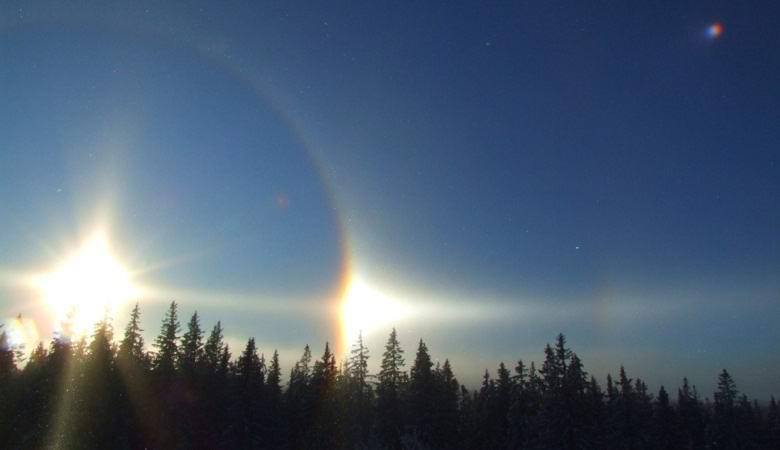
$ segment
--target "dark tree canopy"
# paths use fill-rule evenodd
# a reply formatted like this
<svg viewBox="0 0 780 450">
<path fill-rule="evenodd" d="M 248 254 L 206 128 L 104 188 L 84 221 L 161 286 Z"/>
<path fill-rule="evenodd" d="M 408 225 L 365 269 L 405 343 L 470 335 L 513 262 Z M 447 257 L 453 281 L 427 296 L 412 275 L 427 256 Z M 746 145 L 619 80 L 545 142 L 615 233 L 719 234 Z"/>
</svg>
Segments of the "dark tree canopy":
<svg viewBox="0 0 780 450">
<path fill-rule="evenodd" d="M 151 353 L 143 345 L 140 307 L 136 304 L 117 343 L 108 317 L 97 323 L 90 338 L 73 341 L 60 337 L 36 346 L 26 359 L 20 357 L 5 328 L 0 325 L 0 448 L 101 448 L 124 449 L 160 448 L 247 449 L 596 449 L 614 450 L 741 449 L 780 449 L 780 413 L 774 396 L 763 404 L 741 393 L 728 370 L 721 371 L 712 401 L 701 399 L 695 387 L 684 377 L 674 399 L 663 385 L 654 395 L 642 379 L 630 377 L 624 367 L 620 367 L 615 378 L 608 374 L 604 391 L 560 333 L 544 350 L 541 366 L 520 360 L 512 367 L 500 362 L 494 372 L 486 370 L 480 386 L 475 391 L 459 384 L 449 360 L 436 360 L 420 339 L 409 373 L 405 369 L 404 353 L 395 328 L 390 333 L 375 374 L 370 373 L 369 354 L 361 333 L 341 366 L 326 342 L 322 356 L 314 361 L 309 345 L 284 380 L 278 352 L 274 349 L 268 362 L 252 337 L 233 361 L 219 321 L 213 326 L 205 341 L 198 314 L 194 312 L 181 336 L 176 302 L 170 304 Z"/>
</svg>

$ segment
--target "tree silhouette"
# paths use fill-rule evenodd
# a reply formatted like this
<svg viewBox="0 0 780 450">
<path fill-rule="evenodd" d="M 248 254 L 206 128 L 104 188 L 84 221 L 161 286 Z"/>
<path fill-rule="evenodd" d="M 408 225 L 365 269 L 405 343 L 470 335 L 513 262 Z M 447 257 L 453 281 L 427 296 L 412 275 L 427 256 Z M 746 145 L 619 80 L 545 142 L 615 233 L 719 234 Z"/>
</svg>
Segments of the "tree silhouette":
<svg viewBox="0 0 780 450">
<path fill-rule="evenodd" d="M 435 399 L 433 395 L 435 391 L 434 375 L 432 370 L 433 366 L 426 344 L 420 339 L 414 362 L 411 368 L 408 386 L 409 409 L 411 432 L 411 438 L 423 445 L 429 447 L 433 444 L 435 420 Z"/>
<path fill-rule="evenodd" d="M 368 445 L 373 417 L 373 390 L 369 381 L 368 365 L 369 355 L 368 348 L 364 345 L 362 333 L 360 331 L 358 338 L 350 352 L 350 356 L 346 365 L 346 374 L 344 378 L 343 395 L 344 406 L 349 412 L 346 416 L 345 433 L 349 447 L 364 447 Z"/>
<path fill-rule="evenodd" d="M 450 363 L 447 358 L 443 365 L 435 370 L 434 375 L 435 384 L 434 399 L 434 424 L 432 440 L 432 445 L 436 448 L 457 448 L 460 443 L 458 439 L 459 411 L 459 394 L 460 386 L 455 376 Z"/>
<path fill-rule="evenodd" d="M 608 375 L 604 393 L 595 377 L 589 376 L 580 357 L 568 347 L 563 334 L 545 348 L 542 369 L 519 360 L 512 372 L 501 362 L 492 378 L 487 370 L 478 391 L 459 385 L 449 360 L 435 364 L 424 341 L 420 340 L 409 377 L 404 370 L 403 352 L 395 329 L 390 333 L 374 384 L 369 369 L 369 354 L 361 334 L 344 363 L 339 368 L 327 342 L 322 357 L 313 363 L 308 345 L 283 388 L 279 353 L 275 350 L 267 366 L 252 337 L 233 362 L 219 321 L 214 325 L 204 345 L 199 315 L 193 314 L 182 337 L 178 337 L 177 305 L 171 303 L 154 344 L 157 351 L 151 359 L 144 348 L 138 304 L 133 309 L 120 340 L 115 343 L 109 317 L 97 323 L 90 337 L 76 338 L 66 322 L 47 348 L 41 343 L 34 348 L 21 369 L 5 328 L 0 331 L 0 448 L 72 448 L 335 449 L 405 448 L 428 449 L 502 449 L 709 450 L 724 449 L 757 450 L 780 448 L 780 420 L 775 397 L 763 404 L 740 393 L 730 372 L 722 370 L 712 402 L 701 400 L 694 386 L 684 377 L 675 402 L 662 385 L 654 399 L 644 381 L 630 378 L 622 366 L 615 381 Z"/>
<path fill-rule="evenodd" d="M 0 442 L 7 442 L 12 432 L 12 424 L 14 412 L 12 407 L 16 402 L 12 384 L 15 380 L 17 369 L 15 362 L 15 357 L 10 340 L 6 332 L 3 328 L 3 324 L 0 324 Z"/>
<path fill-rule="evenodd" d="M 239 448 L 260 448 L 262 424 L 262 406 L 265 372 L 264 362 L 258 355 L 254 338 L 249 338 L 245 348 L 235 365 L 235 392 L 234 396 L 237 406 L 232 425 L 233 431 L 234 445 Z"/>
<path fill-rule="evenodd" d="M 404 423 L 402 404 L 402 397 L 406 388 L 407 376 L 403 369 L 404 365 L 403 351 L 398 340 L 396 329 L 393 328 L 386 343 L 377 383 L 377 421 L 376 426 L 379 439 L 382 445 L 391 449 L 401 449 L 401 436 L 403 431 Z"/>
<path fill-rule="evenodd" d="M 180 349 L 180 353 L 178 359 L 178 367 L 185 379 L 194 380 L 199 365 L 203 358 L 203 333 L 201 329 L 199 317 L 196 310 L 187 325 L 187 330 L 181 338 Z"/>
<path fill-rule="evenodd" d="M 338 374 L 336 366 L 335 357 L 331 351 L 328 343 L 326 343 L 322 358 L 315 362 L 311 377 L 311 387 L 313 398 L 312 410 L 315 419 L 310 429 L 309 437 L 306 442 L 308 448 L 339 448 L 342 440 L 336 393 L 336 382 Z"/>
<path fill-rule="evenodd" d="M 163 320 L 161 331 L 155 342 L 155 347 L 158 349 L 154 359 L 153 369 L 158 378 L 165 379 L 172 378 L 174 374 L 176 366 L 178 354 L 178 334 L 180 330 L 180 326 L 177 314 L 177 306 L 176 302 L 172 302 Z"/>
</svg>

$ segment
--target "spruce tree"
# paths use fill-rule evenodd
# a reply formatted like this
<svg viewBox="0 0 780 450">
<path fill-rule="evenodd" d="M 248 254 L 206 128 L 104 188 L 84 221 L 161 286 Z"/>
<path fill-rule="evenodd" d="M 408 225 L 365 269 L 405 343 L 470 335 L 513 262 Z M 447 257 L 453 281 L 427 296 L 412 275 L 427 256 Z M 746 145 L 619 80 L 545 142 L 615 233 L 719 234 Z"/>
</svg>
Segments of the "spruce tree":
<svg viewBox="0 0 780 450">
<path fill-rule="evenodd" d="M 119 444 L 116 439 L 119 434 L 116 414 L 119 409 L 118 401 L 119 393 L 119 380 L 116 374 L 114 359 L 114 350 L 112 346 L 113 332 L 107 317 L 95 324 L 95 329 L 83 366 L 83 375 L 75 390 L 75 398 L 80 407 L 74 412 L 74 416 L 80 419 L 74 427 L 74 434 L 69 440 L 74 447 L 93 448 L 116 448 Z"/>
<path fill-rule="evenodd" d="M 178 349 L 178 334 L 180 330 L 180 326 L 177 314 L 177 306 L 176 302 L 172 302 L 164 317 L 160 333 L 156 339 L 154 345 L 158 349 L 154 359 L 153 368 L 155 373 L 159 379 L 169 379 L 173 377 L 177 363 Z"/>
<path fill-rule="evenodd" d="M 402 406 L 402 398 L 407 380 L 406 372 L 403 370 L 404 364 L 403 351 L 398 340 L 396 329 L 393 328 L 386 343 L 377 380 L 377 417 L 376 426 L 381 445 L 390 449 L 398 449 L 402 447 L 401 438 L 404 425 L 404 420 Z"/>
<path fill-rule="evenodd" d="M 499 437 L 495 431 L 496 419 L 494 412 L 495 410 L 495 382 L 491 377 L 489 371 L 486 369 L 483 376 L 481 386 L 476 396 L 475 409 L 475 421 L 476 429 L 472 444 L 473 448 L 486 450 L 496 448 L 499 444 Z"/>
<path fill-rule="evenodd" d="M 139 305 L 137 302 L 131 312 L 130 319 L 126 325 L 122 339 L 119 345 L 116 361 L 117 370 L 120 376 L 121 382 L 119 393 L 122 400 L 118 414 L 126 435 L 126 441 L 134 448 L 139 448 L 144 446 L 143 436 L 149 434 L 144 428 L 144 424 L 157 421 L 158 408 L 152 402 L 155 396 L 150 391 L 151 387 L 148 382 L 148 371 L 150 363 L 148 355 L 144 348 L 144 342 L 140 320 L 141 315 Z"/>
<path fill-rule="evenodd" d="M 704 409 L 696 391 L 695 386 L 690 386 L 688 379 L 684 377 L 682 387 L 678 389 L 677 408 L 680 419 L 683 437 L 682 448 L 703 448 L 705 444 L 705 424 Z"/>
<path fill-rule="evenodd" d="M 262 448 L 274 449 L 282 448 L 285 441 L 286 432 L 282 399 L 281 378 L 281 372 L 278 351 L 274 350 L 268 370 L 265 385 L 265 392 L 264 397 L 265 401 L 264 414 L 263 433 L 265 437 Z"/>
<path fill-rule="evenodd" d="M 421 338 L 418 345 L 418 349 L 410 373 L 408 390 L 409 400 L 409 411 L 412 429 L 412 436 L 420 443 L 426 447 L 432 444 L 434 429 L 434 398 L 435 390 L 432 361 L 426 345 Z"/>
<path fill-rule="evenodd" d="M 534 408 L 536 403 L 532 396 L 528 370 L 522 360 L 519 360 L 514 369 L 511 403 L 508 415 L 508 424 L 509 428 L 508 437 L 508 448 L 513 449 L 517 449 L 526 448 L 530 435 L 531 420 L 533 416 Z"/>
<path fill-rule="evenodd" d="M 311 386 L 313 397 L 313 409 L 315 416 L 314 422 L 307 440 L 307 448 L 339 448 L 342 444 L 342 432 L 340 425 L 336 400 L 336 382 L 338 374 L 335 358 L 329 347 L 329 343 L 326 343 L 322 358 L 315 362 L 311 377 Z"/>
<path fill-rule="evenodd" d="M 717 449 L 728 449 L 737 448 L 738 442 L 745 439 L 738 435 L 737 422 L 738 422 L 737 411 L 737 404 L 738 392 L 735 382 L 727 370 L 723 369 L 718 378 L 717 390 L 714 395 L 714 408 L 712 421 L 709 427 L 708 433 L 708 440 L 712 448 Z"/>
<path fill-rule="evenodd" d="M 137 302 L 131 313 L 130 319 L 125 329 L 123 338 L 119 345 L 118 360 L 129 363 L 134 363 L 143 366 L 146 361 L 146 354 L 144 348 L 144 340 L 142 334 L 143 330 L 140 325 L 140 308 Z"/>
<path fill-rule="evenodd" d="M 10 382 L 11 376 L 15 373 L 16 369 L 14 349 L 13 348 L 9 337 L 7 333 L 3 328 L 3 324 L 0 324 L 0 386 Z"/>
<path fill-rule="evenodd" d="M 182 400 L 181 391 L 177 388 L 176 371 L 178 356 L 178 342 L 180 327 L 178 319 L 178 305 L 172 301 L 162 321 L 161 331 L 155 340 L 154 346 L 157 350 L 152 362 L 153 388 L 155 392 L 155 403 L 151 405 L 150 411 L 154 416 L 155 420 L 150 429 L 152 447 L 171 447 L 182 440 L 178 434 L 180 414 L 187 408 L 181 404 Z"/>
<path fill-rule="evenodd" d="M 236 407 L 234 411 L 233 424 L 234 429 L 232 446 L 243 448 L 258 448 L 261 442 L 262 409 L 262 400 L 264 385 L 264 365 L 258 354 L 254 338 L 249 338 L 244 350 L 236 362 L 235 369 L 236 384 L 234 396 Z"/>
<path fill-rule="evenodd" d="M 14 354 L 10 340 L 5 330 L 3 330 L 3 324 L 0 324 L 0 447 L 9 442 L 10 436 L 13 429 L 12 424 L 15 418 L 13 405 L 16 403 L 13 386 L 15 379 L 17 370 L 15 362 Z"/>
<path fill-rule="evenodd" d="M 655 448 L 659 450 L 673 450 L 681 447 L 681 443 L 678 434 L 676 413 L 670 402 L 669 396 L 664 386 L 661 386 L 656 399 L 653 405 L 652 436 Z"/>
<path fill-rule="evenodd" d="M 443 365 L 437 368 L 434 374 L 435 382 L 435 386 L 433 444 L 434 448 L 457 448 L 460 443 L 458 426 L 459 420 L 459 413 L 458 408 L 460 387 L 452 369 L 450 362 L 447 358 Z"/>
<path fill-rule="evenodd" d="M 349 359 L 346 364 L 346 377 L 345 396 L 347 420 L 347 434 L 350 447 L 363 447 L 367 445 L 373 416 L 372 409 L 373 392 L 368 381 L 368 365 L 369 353 L 368 349 L 364 344 L 361 332 L 351 350 Z"/>
<path fill-rule="evenodd" d="M 288 387 L 284 395 L 286 407 L 290 447 L 295 448 L 302 448 L 305 443 L 304 439 L 313 419 L 313 396 L 311 388 L 311 370 L 310 365 L 312 356 L 309 345 L 306 345 L 300 359 L 294 365 L 291 371 Z"/>
<path fill-rule="evenodd" d="M 769 445 L 769 448 L 780 448 L 780 409 L 777 404 L 775 397 L 771 396 L 767 414 L 767 428 L 768 432 L 767 441 Z"/>
<path fill-rule="evenodd" d="M 202 359 L 205 372 L 211 377 L 215 376 L 218 372 L 223 350 L 225 345 L 224 343 L 223 330 L 220 322 L 218 321 L 214 326 L 203 348 L 203 357 Z"/>
<path fill-rule="evenodd" d="M 512 401 L 512 395 L 514 388 L 513 381 L 509 371 L 503 362 L 500 363 L 496 373 L 495 390 L 495 396 L 492 415 L 494 416 L 494 431 L 497 436 L 498 442 L 505 443 L 508 439 L 508 434 L 509 426 L 508 422 L 509 416 L 509 412 Z"/>
<path fill-rule="evenodd" d="M 186 379 L 192 380 L 195 376 L 199 365 L 202 361 L 203 355 L 203 333 L 201 329 L 199 317 L 196 310 L 187 325 L 187 330 L 181 338 L 180 351 L 178 362 L 178 368 Z"/>
</svg>

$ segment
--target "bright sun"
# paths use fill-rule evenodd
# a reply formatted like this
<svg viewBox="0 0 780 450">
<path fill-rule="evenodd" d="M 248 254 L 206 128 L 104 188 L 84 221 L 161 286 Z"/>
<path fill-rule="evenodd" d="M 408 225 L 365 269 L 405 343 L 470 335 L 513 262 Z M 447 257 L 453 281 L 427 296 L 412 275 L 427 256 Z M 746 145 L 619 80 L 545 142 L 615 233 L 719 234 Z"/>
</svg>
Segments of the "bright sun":
<svg viewBox="0 0 780 450">
<path fill-rule="evenodd" d="M 359 279 L 353 279 L 350 284 L 341 307 L 342 331 L 345 349 L 349 349 L 351 345 L 355 343 L 360 332 L 365 336 L 386 327 L 395 326 L 398 321 L 408 316 L 411 312 L 410 307 L 374 289 Z"/>
<path fill-rule="evenodd" d="M 105 233 L 99 232 L 94 235 L 77 251 L 49 273 L 37 277 L 35 284 L 41 293 L 44 300 L 53 313 L 56 325 L 62 334 L 69 337 L 80 337 L 89 335 L 92 331 L 93 326 L 107 314 L 113 315 L 117 307 L 137 294 L 137 289 L 133 286 L 130 274 L 112 253 Z"/>
</svg>

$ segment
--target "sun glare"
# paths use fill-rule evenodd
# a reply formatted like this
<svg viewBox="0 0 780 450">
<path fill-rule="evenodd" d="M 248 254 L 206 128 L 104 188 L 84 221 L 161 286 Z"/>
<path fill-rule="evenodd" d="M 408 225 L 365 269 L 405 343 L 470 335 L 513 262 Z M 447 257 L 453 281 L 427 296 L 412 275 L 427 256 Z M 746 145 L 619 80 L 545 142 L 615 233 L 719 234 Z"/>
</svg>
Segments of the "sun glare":
<svg viewBox="0 0 780 450">
<path fill-rule="evenodd" d="M 64 336 L 74 338 L 82 337 L 91 333 L 93 326 L 107 314 L 112 315 L 121 304 L 135 296 L 136 290 L 132 283 L 130 274 L 112 253 L 107 237 L 104 233 L 97 233 L 76 252 L 64 261 L 51 272 L 38 277 L 36 284 L 46 304 L 50 309 L 54 317 L 56 329 Z"/>
<path fill-rule="evenodd" d="M 358 334 L 362 332 L 364 337 L 374 332 L 396 325 L 398 321 L 410 315 L 411 311 L 410 307 L 374 289 L 361 280 L 353 279 L 349 286 L 342 305 L 341 315 L 342 319 L 342 331 L 344 342 L 344 348 L 348 350 L 350 346 L 356 342 Z"/>
</svg>

